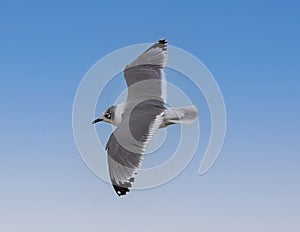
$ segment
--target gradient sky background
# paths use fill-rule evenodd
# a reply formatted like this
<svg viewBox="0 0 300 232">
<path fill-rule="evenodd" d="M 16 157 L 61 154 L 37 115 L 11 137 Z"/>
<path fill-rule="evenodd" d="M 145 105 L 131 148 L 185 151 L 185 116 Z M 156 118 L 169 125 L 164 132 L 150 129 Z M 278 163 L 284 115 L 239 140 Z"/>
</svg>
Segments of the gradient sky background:
<svg viewBox="0 0 300 232">
<path fill-rule="evenodd" d="M 143 230 L 148 231 L 203 231 L 207 232 L 224 231 L 299 231 L 300 225 L 300 104 L 300 45 L 300 4 L 296 1 L 199 1 L 180 3 L 169 1 L 153 1 L 143 4 L 138 1 L 111 2 L 87 1 L 2 1 L 0 9 L 0 102 L 1 106 L 0 135 L 0 180 L 1 186 L 0 209 L 0 230 L 9 232 L 62 231 L 82 232 Z M 117 198 L 110 185 L 94 176 L 81 160 L 74 141 L 72 131 L 72 106 L 77 87 L 85 73 L 100 58 L 116 49 L 136 43 L 154 42 L 161 38 L 167 38 L 170 44 L 185 49 L 200 59 L 213 74 L 223 93 L 228 115 L 227 135 L 219 158 L 211 170 L 204 176 L 198 176 L 199 163 L 202 157 L 201 148 L 184 172 L 171 182 L 153 189 L 133 191 L 124 198 Z M 99 103 L 99 113 L 114 101 L 110 98 L 105 104 Z M 107 126 L 98 126 L 97 131 L 106 130 Z"/>
</svg>

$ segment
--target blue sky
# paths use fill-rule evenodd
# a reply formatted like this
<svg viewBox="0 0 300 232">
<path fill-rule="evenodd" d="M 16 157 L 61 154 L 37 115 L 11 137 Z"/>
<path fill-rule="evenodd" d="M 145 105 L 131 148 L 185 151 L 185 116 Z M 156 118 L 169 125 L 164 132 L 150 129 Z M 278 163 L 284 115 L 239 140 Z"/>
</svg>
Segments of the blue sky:
<svg viewBox="0 0 300 232">
<path fill-rule="evenodd" d="M 295 1 L 253 1 L 249 2 L 235 1 L 198 1 L 181 3 L 169 1 L 134 2 L 64 1 L 41 2 L 37 1 L 6 1 L 1 3 L 0 12 L 0 95 L 1 113 L 0 180 L 1 186 L 0 211 L 2 231 L 92 231 L 106 230 L 110 231 L 140 229 L 147 231 L 185 230 L 218 231 L 285 231 L 298 231 L 300 226 L 300 188 L 299 184 L 300 168 L 300 106 L 299 76 L 300 54 L 299 3 Z M 100 58 L 116 49 L 136 43 L 154 42 L 161 38 L 167 38 L 170 44 L 185 49 L 201 60 L 213 74 L 221 89 L 226 103 L 228 122 L 226 139 L 221 153 L 213 168 L 204 176 L 198 176 L 198 167 L 202 156 L 201 147 L 185 171 L 170 183 L 153 189 L 132 191 L 126 198 L 118 199 L 110 186 L 91 173 L 82 161 L 75 145 L 72 132 L 72 106 L 77 87 L 86 72 Z M 110 99 L 99 104 L 98 114 L 112 103 Z M 202 97 L 191 88 L 190 94 L 193 101 Z M 109 130 L 108 126 L 99 126 L 96 131 Z"/>
</svg>

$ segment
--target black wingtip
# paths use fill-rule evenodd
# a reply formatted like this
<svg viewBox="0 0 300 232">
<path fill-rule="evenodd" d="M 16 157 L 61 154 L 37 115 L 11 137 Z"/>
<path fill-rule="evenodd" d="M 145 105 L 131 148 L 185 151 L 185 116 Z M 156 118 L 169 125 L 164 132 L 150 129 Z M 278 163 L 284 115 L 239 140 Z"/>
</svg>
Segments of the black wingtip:
<svg viewBox="0 0 300 232">
<path fill-rule="evenodd" d="M 164 51 L 168 50 L 167 49 L 167 40 L 165 39 L 160 39 L 156 45 L 157 46 L 163 50 Z"/>
<path fill-rule="evenodd" d="M 167 40 L 165 39 L 161 39 L 157 42 L 164 45 L 168 44 L 167 43 Z"/>
<path fill-rule="evenodd" d="M 129 188 L 123 187 L 117 185 L 113 185 L 115 191 L 118 195 L 119 196 L 124 196 L 128 193 L 126 192 L 130 192 Z"/>
</svg>

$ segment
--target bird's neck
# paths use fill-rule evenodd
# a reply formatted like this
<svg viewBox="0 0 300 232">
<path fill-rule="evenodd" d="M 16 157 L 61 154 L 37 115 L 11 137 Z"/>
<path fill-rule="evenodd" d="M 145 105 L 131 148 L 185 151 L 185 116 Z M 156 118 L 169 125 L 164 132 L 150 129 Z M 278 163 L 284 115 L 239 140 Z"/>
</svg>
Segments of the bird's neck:
<svg viewBox="0 0 300 232">
<path fill-rule="evenodd" d="M 114 119 L 113 123 L 116 127 L 117 126 L 121 123 L 122 119 L 122 116 L 124 111 L 125 103 L 120 103 L 122 104 L 119 104 L 115 106 Z"/>
</svg>

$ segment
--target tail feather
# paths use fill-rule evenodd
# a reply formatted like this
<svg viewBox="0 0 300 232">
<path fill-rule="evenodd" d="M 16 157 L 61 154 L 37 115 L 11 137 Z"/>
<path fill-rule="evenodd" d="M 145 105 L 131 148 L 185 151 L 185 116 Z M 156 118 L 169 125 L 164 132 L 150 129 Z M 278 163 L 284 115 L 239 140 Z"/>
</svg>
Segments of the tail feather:
<svg viewBox="0 0 300 232">
<path fill-rule="evenodd" d="M 165 123 L 166 125 L 171 124 L 177 123 L 184 124 L 188 124 L 192 123 L 197 119 L 198 115 L 198 111 L 196 106 L 192 105 L 193 106 L 188 106 L 176 108 L 169 108 L 166 110 Z"/>
</svg>

